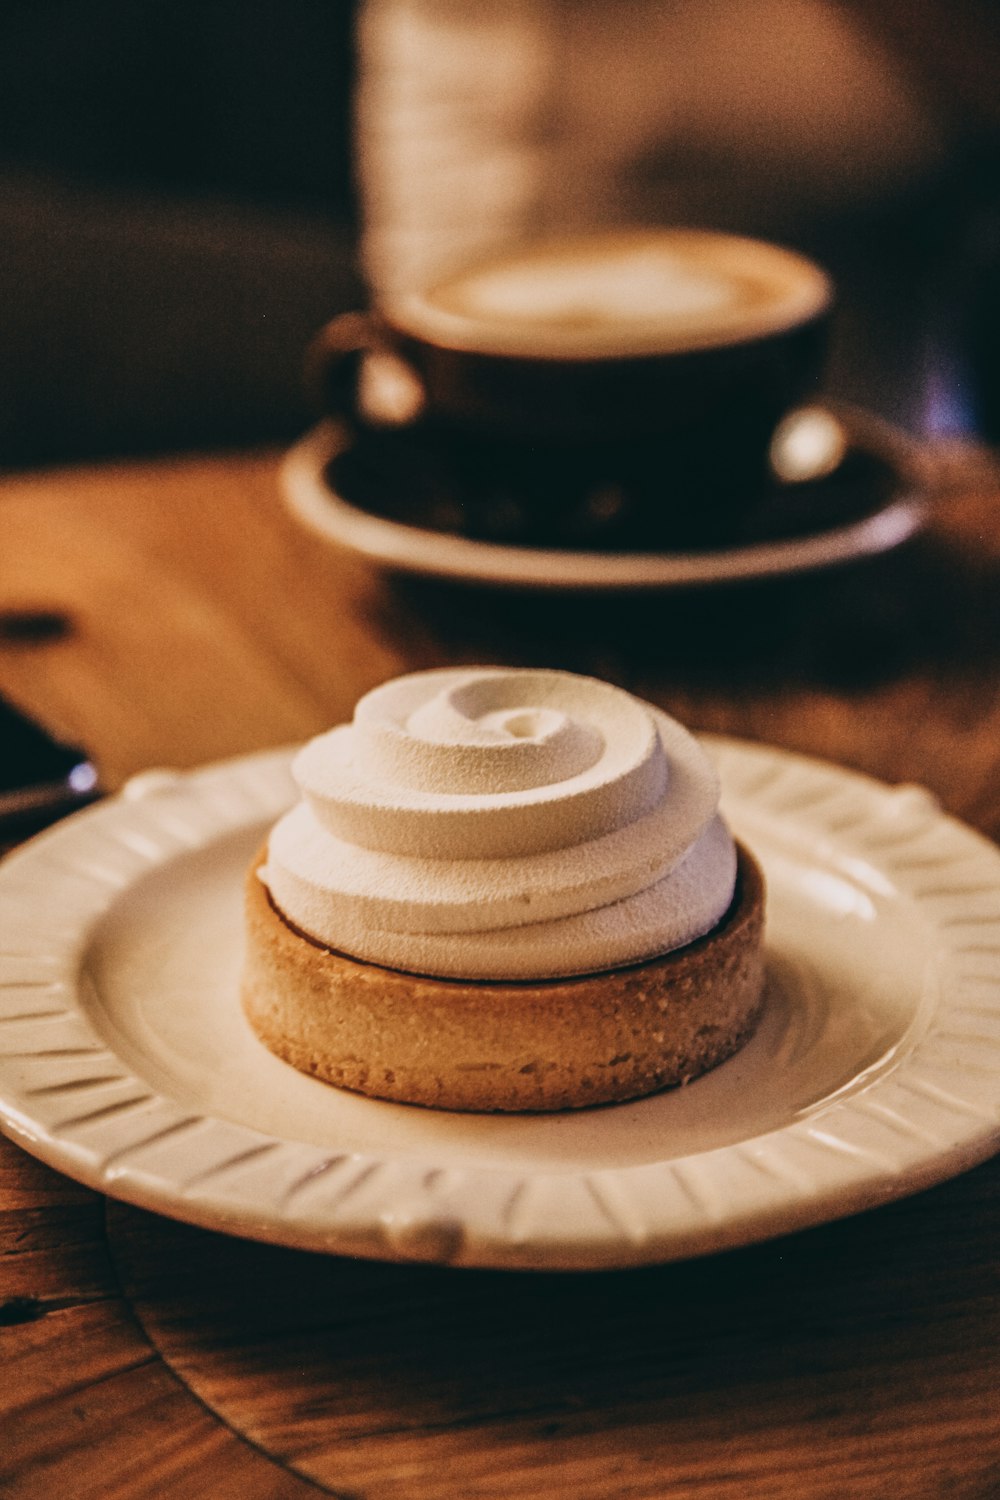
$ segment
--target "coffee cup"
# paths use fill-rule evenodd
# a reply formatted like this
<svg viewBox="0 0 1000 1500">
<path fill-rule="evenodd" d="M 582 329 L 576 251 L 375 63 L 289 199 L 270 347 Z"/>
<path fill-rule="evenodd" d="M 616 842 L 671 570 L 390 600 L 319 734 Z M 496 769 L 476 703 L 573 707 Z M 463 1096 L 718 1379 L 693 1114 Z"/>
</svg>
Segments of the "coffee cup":
<svg viewBox="0 0 1000 1500">
<path fill-rule="evenodd" d="M 536 243 L 461 269 L 428 287 L 384 302 L 369 313 L 347 314 L 322 329 L 309 355 L 311 382 L 325 413 L 342 420 L 378 466 L 419 465 L 462 493 L 461 509 L 472 513 L 476 488 L 503 486 L 532 533 L 508 539 L 576 543 L 566 520 L 594 513 L 595 486 L 607 514 L 617 509 L 607 498 L 617 488 L 631 533 L 659 540 L 709 497 L 722 520 L 764 476 L 771 437 L 782 418 L 814 389 L 821 373 L 831 296 L 830 280 L 812 261 L 779 246 L 709 230 L 625 230 Z"/>
</svg>

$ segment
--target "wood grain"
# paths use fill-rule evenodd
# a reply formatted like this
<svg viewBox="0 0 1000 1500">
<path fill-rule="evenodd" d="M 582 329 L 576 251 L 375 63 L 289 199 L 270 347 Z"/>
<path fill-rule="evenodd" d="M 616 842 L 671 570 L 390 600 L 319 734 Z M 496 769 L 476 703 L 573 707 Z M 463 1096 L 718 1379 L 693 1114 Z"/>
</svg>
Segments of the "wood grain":
<svg viewBox="0 0 1000 1500">
<path fill-rule="evenodd" d="M 0 654 L 0 690 L 58 730 L 93 750 L 109 787 L 149 765 L 188 766 L 225 755 L 300 738 L 349 713 L 358 694 L 401 668 L 404 658 L 387 633 L 368 628 L 377 607 L 378 585 L 356 566 L 337 566 L 286 520 L 276 501 L 273 461 L 264 459 L 210 460 L 9 480 L 0 499 L 4 545 L 0 557 L 0 611 L 61 613 L 69 621 L 66 636 L 35 649 L 9 645 Z"/>
<path fill-rule="evenodd" d="M 5 1500 L 41 1500 L 60 1494 L 79 1500 L 133 1500 L 176 1495 L 198 1500 L 229 1499 L 295 1500 L 316 1491 L 246 1443 L 210 1415 L 170 1371 L 143 1334 L 122 1291 L 106 1240 L 103 1201 L 0 1140 L 0 1412 L 0 1495 Z"/>
<path fill-rule="evenodd" d="M 240 1243 L 104 1202 L 0 1141 L 0 1497 L 289 1497 L 325 1491 L 357 1500 L 560 1497 L 564 1500 L 761 1500 L 891 1496 L 896 1500 L 986 1500 L 1000 1492 L 997 1295 L 1000 1168 L 995 1161 L 907 1202 L 780 1241 L 692 1264 L 601 1276 L 517 1276 L 359 1263 Z M 919 781 L 985 833 L 1000 834 L 1000 487 L 954 478 L 925 536 L 893 556 L 799 580 L 643 598 L 528 595 L 388 579 L 298 531 L 280 507 L 274 455 L 255 454 L 43 474 L 0 481 L 0 628 L 0 690 L 94 753 L 109 789 L 151 765 L 185 766 L 302 737 L 347 716 L 360 692 L 402 669 L 462 661 L 541 663 L 590 672 L 633 688 L 698 726 L 816 753 L 892 781 Z"/>
<path fill-rule="evenodd" d="M 992 1162 L 961 1180 L 879 1212 L 733 1254 L 639 1272 L 541 1277 L 368 1264 L 240 1243 L 114 1206 L 110 1238 L 128 1295 L 147 1332 L 173 1369 L 221 1418 L 300 1472 L 334 1491 L 378 1500 L 569 1496 L 746 1500 L 792 1494 L 805 1500 L 884 1493 L 903 1499 L 993 1494 L 1000 1483 L 1000 1432 L 994 1403 L 1000 1372 L 1000 1267 L 985 1246 L 1000 1230 L 1000 1166 Z"/>
</svg>

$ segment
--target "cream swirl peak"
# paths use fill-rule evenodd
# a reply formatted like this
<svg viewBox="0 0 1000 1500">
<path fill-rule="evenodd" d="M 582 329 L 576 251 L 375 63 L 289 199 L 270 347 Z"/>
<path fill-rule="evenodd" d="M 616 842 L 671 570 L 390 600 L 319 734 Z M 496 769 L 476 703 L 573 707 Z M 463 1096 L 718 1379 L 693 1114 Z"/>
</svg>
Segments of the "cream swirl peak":
<svg viewBox="0 0 1000 1500">
<path fill-rule="evenodd" d="M 719 782 L 699 743 L 669 716 L 604 682 L 555 671 L 466 668 L 418 673 L 387 683 L 358 702 L 353 721 L 309 742 L 292 766 L 304 799 L 272 829 L 263 877 L 280 912 L 311 939 L 360 959 L 441 978 L 539 979 L 591 972 L 658 956 L 700 938 L 722 918 L 733 896 L 736 861 L 733 841 L 717 814 Z"/>
</svg>

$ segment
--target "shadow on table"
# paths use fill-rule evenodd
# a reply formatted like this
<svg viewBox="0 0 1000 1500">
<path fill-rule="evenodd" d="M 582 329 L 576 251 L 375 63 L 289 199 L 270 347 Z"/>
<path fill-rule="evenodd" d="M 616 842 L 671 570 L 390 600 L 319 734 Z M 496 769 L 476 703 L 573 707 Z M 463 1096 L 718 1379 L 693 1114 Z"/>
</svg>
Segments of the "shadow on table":
<svg viewBox="0 0 1000 1500">
<path fill-rule="evenodd" d="M 764 581 L 632 594 L 625 592 L 583 594 L 499 589 L 399 577 L 393 586 L 397 607 L 445 645 L 450 659 L 544 665 L 594 673 L 631 686 L 646 673 L 667 685 L 743 693 L 750 689 L 814 686 L 847 693 L 862 692 L 899 679 L 918 667 L 923 673 L 983 672 L 1000 660 L 1000 546 L 977 545 L 974 523 L 965 538 L 929 533 L 891 554 L 823 571 Z"/>
</svg>

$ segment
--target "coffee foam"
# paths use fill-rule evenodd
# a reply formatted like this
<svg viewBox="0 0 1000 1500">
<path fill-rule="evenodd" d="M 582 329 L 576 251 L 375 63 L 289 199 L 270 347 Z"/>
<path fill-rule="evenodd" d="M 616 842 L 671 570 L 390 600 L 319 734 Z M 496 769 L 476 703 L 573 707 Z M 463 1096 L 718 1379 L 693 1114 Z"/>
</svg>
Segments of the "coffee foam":
<svg viewBox="0 0 1000 1500">
<path fill-rule="evenodd" d="M 293 770 L 304 799 L 272 829 L 263 877 L 277 906 L 292 923 L 316 941 L 370 962 L 445 978 L 536 979 L 585 973 L 646 959 L 685 945 L 714 927 L 730 904 L 735 882 L 735 848 L 717 813 L 718 780 L 701 747 L 674 720 L 607 684 L 559 672 L 451 669 L 401 677 L 361 699 L 352 722 L 319 737 L 299 752 Z"/>
<path fill-rule="evenodd" d="M 764 242 L 706 231 L 664 230 L 593 236 L 541 244 L 469 269 L 422 293 L 413 294 L 386 309 L 389 320 L 406 332 L 443 346 L 477 352 L 540 357 L 584 358 L 679 352 L 753 340 L 794 326 L 820 313 L 830 301 L 830 285 L 824 273 L 806 258 Z"/>
</svg>

